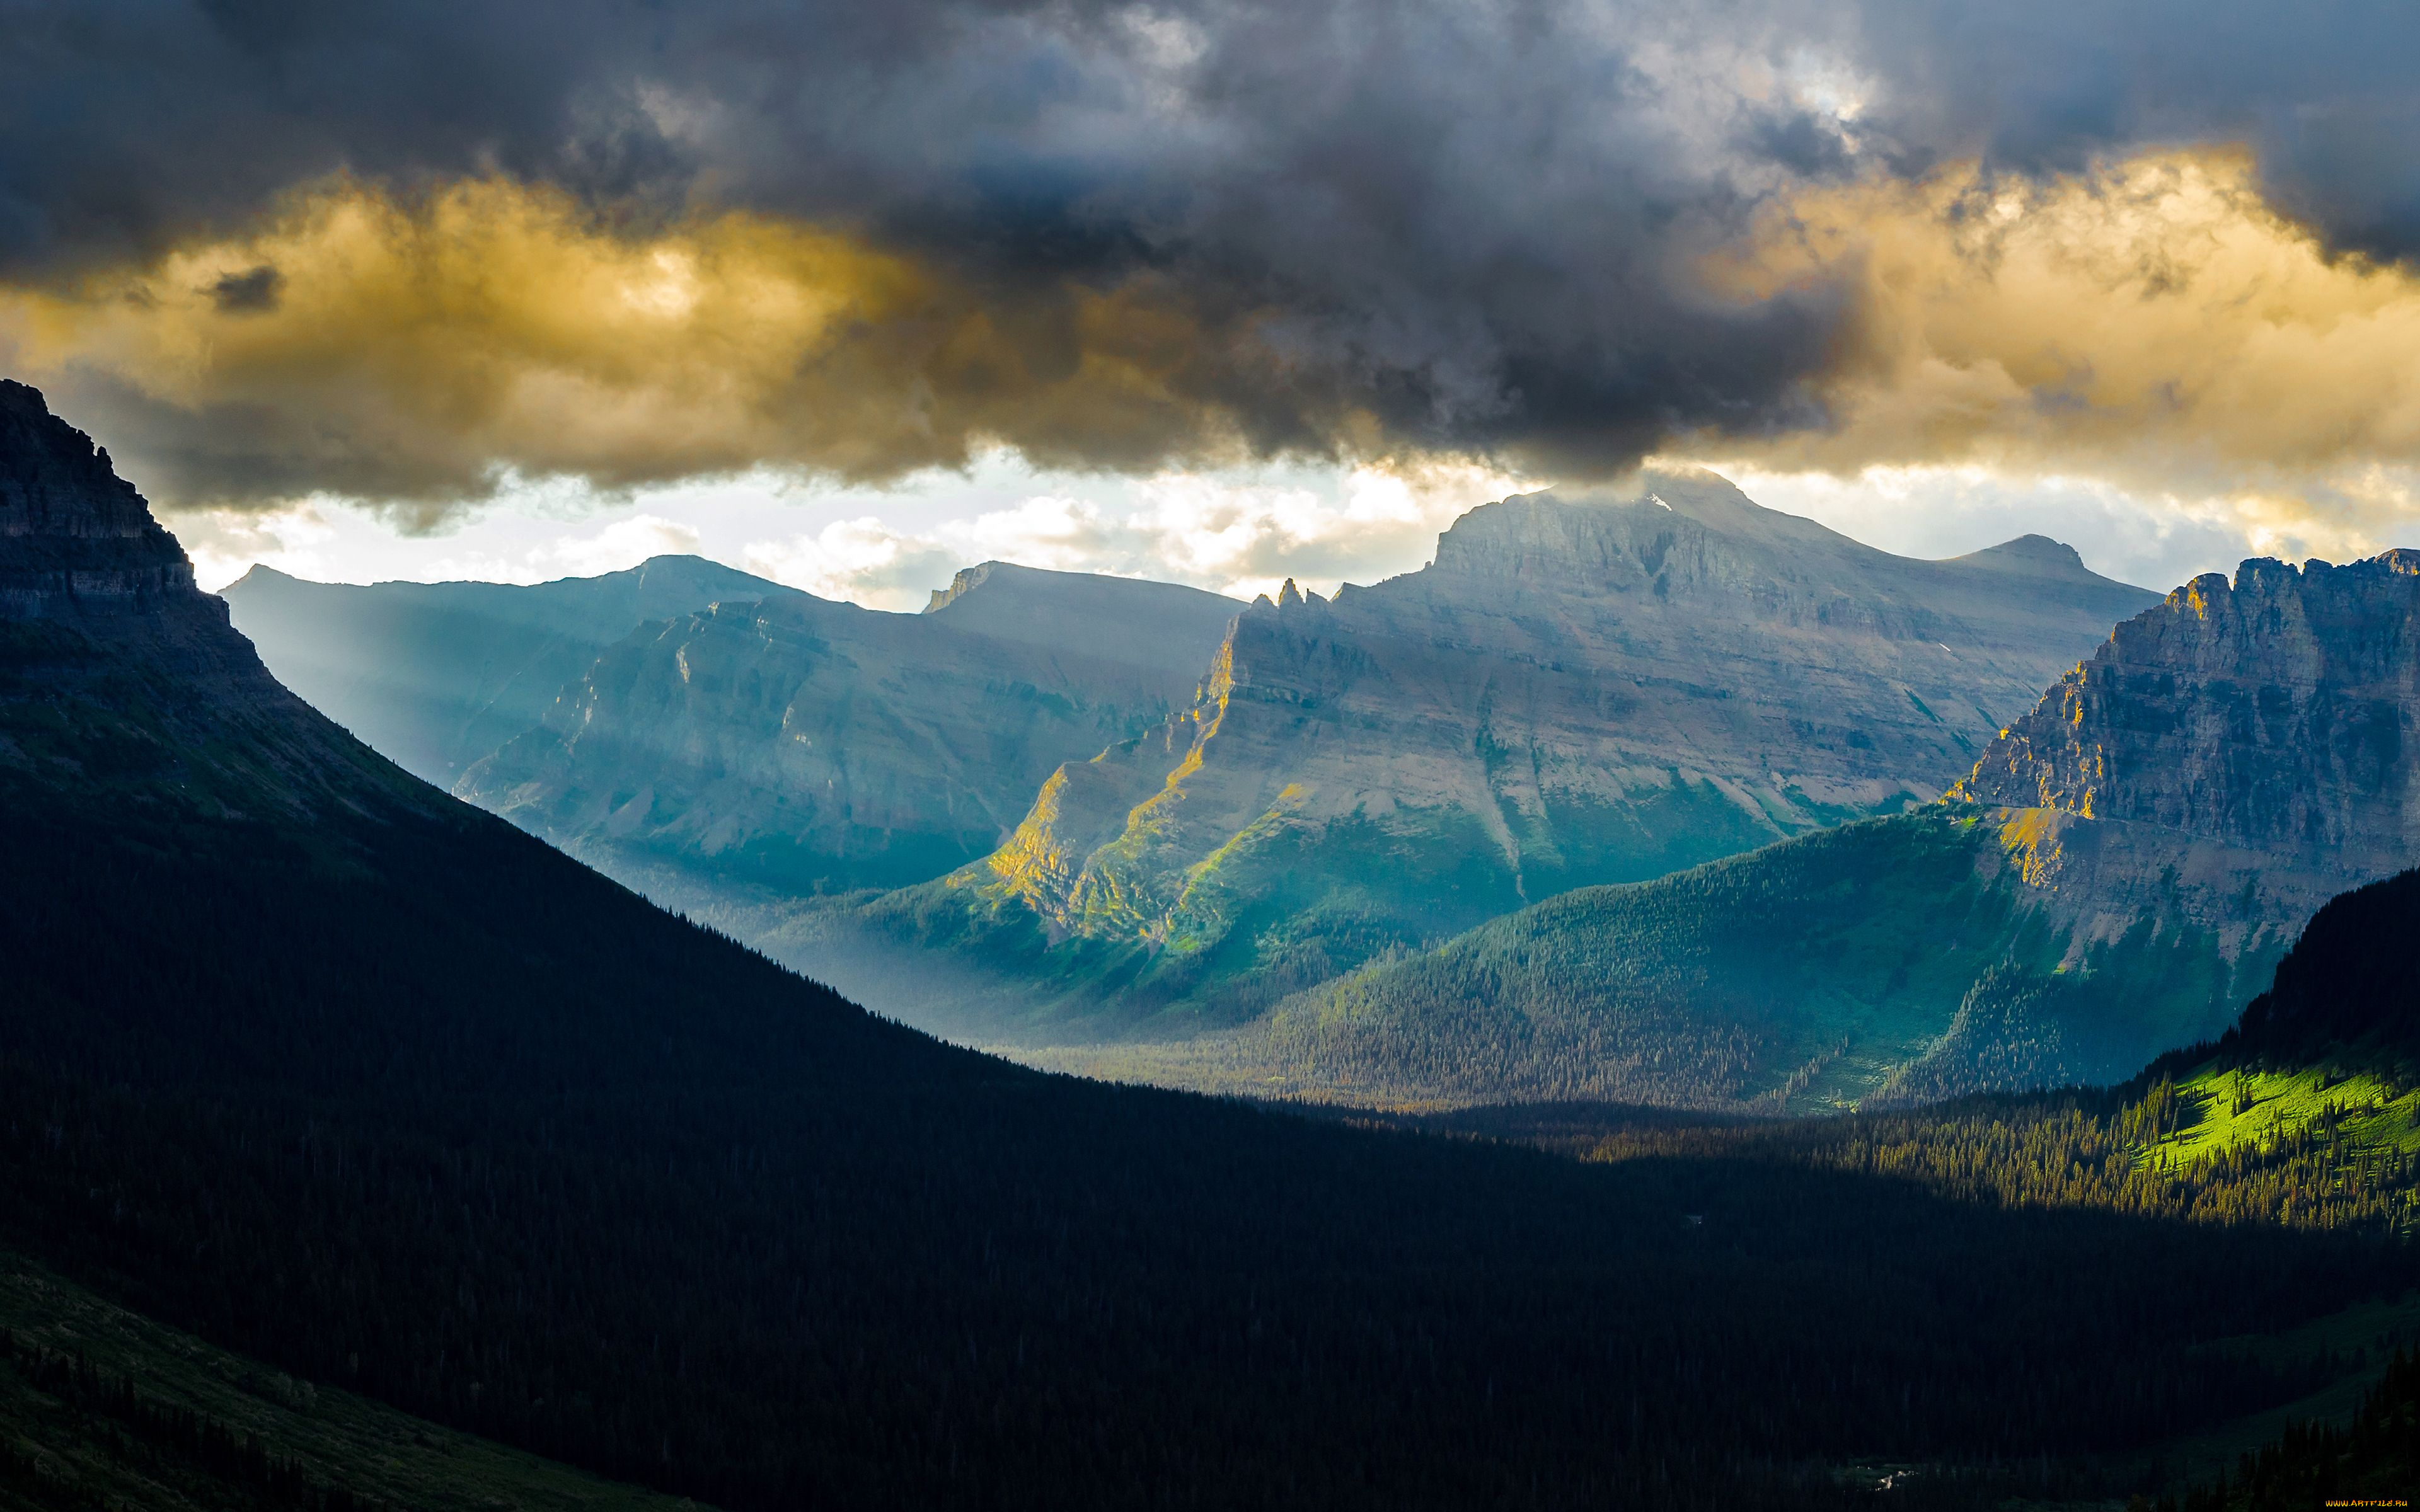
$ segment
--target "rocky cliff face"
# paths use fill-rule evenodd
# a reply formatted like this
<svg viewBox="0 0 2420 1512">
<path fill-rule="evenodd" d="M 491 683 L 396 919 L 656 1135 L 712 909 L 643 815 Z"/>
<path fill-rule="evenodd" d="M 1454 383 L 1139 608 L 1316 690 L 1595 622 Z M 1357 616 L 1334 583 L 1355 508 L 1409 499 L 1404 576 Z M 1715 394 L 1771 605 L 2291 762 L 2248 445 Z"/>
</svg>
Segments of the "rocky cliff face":
<svg viewBox="0 0 2420 1512">
<path fill-rule="evenodd" d="M 2343 568 L 2314 561 L 2303 571 L 2269 559 L 2244 562 L 2234 579 L 2206 574 L 2118 628 L 2107 643 L 1995 740 L 1958 793 L 1978 802 L 2153 827 L 2332 872 L 2351 883 L 2409 867 L 2420 854 L 2420 552 L 2397 550 Z"/>
<path fill-rule="evenodd" d="M 2347 567 L 2246 562 L 2234 578 L 2204 576 L 2131 618 L 1992 742 L 1946 804 L 1806 836 L 1641 886 L 1580 889 L 1487 924 L 1436 949 L 1358 971 L 1293 997 L 1239 1034 L 1163 1046 L 1054 1051 L 1052 1065 L 1243 1094 L 1281 1084 L 1291 1094 L 1384 1102 L 1590 1099 L 1809 1111 L 2130 1076 L 2158 1054 L 2216 1037 L 2264 984 L 2280 955 L 2326 900 L 2420 862 L 2413 828 L 2414 719 L 2420 716 L 2420 553 L 2397 551 Z M 2056 563 L 2040 547 L 2020 543 L 1992 556 Z"/>
<path fill-rule="evenodd" d="M 1055 767 L 1158 723 L 1194 699 L 1201 671 L 1239 604 L 1173 585 L 1110 581 L 992 564 L 923 615 L 887 614 L 798 594 L 680 616 L 611 647 L 531 731 L 468 770 L 457 792 L 687 907 L 718 891 L 761 889 L 777 895 L 906 885 L 934 876 L 998 846 Z"/>
<path fill-rule="evenodd" d="M 1342 1096 L 1606 1099 L 1827 1106 L 2127 1076 L 2160 1053 L 2216 1036 L 2259 987 L 2287 946 L 2329 898 L 2420 863 L 2413 721 L 2420 717 L 2420 553 L 2398 551 L 2344 567 L 2245 562 L 2235 577 L 2203 576 L 2130 620 L 1993 741 L 1944 806 L 1793 841 L 1645 887 L 1589 889 L 1471 933 L 1443 949 L 1299 997 L 1201 1085 L 1223 1090 L 1275 1076 Z M 1675 1078 L 1707 1044 L 1740 1047 L 1722 1066 Z"/>
<path fill-rule="evenodd" d="M 1060 953 L 1125 954 L 1124 964 L 1067 968 L 1083 991 L 1197 1000 L 1215 978 L 1256 982 L 1227 1012 L 1345 968 L 1375 950 L 1418 944 L 1579 885 L 1652 877 L 1841 820 L 1930 801 L 1966 770 L 2000 723 L 2152 595 L 2091 575 L 2068 548 L 2034 537 L 1948 563 L 1901 560 L 1754 504 L 1720 478 L 1660 474 L 1631 499 L 1515 498 L 1471 512 L 1443 535 L 1431 568 L 1327 601 L 1292 591 L 1238 617 L 1195 706 L 1150 735 L 1054 775 L 1007 846 L 939 885 L 955 902 L 895 904 L 888 915 L 909 938 L 949 938 L 995 957 L 1023 918 Z"/>
</svg>

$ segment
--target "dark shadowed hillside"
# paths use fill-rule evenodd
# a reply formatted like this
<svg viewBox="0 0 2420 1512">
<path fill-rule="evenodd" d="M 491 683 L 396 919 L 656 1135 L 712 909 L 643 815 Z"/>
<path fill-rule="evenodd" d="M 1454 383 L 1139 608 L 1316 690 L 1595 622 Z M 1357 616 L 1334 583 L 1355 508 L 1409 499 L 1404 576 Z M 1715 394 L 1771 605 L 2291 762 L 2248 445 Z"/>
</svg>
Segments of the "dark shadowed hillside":
<svg viewBox="0 0 2420 1512">
<path fill-rule="evenodd" d="M 2276 968 L 2273 984 L 2245 1009 L 2242 1021 L 2218 1041 L 2217 1057 L 2227 1065 L 2325 1063 L 2375 1073 L 2397 1087 L 2420 1086 L 2420 978 L 2412 965 L 2414 942 L 2420 940 L 2420 872 L 2409 872 L 2345 894 L 2320 909 Z"/>
</svg>

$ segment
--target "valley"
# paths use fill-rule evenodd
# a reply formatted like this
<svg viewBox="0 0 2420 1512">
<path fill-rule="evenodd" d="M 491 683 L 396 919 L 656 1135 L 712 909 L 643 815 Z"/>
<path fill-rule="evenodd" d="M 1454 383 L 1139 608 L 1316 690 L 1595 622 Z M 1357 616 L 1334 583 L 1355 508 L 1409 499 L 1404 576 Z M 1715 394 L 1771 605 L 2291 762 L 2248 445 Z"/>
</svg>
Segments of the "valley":
<svg viewBox="0 0 2420 1512">
<path fill-rule="evenodd" d="M 0 1004 L 0 1090 L 21 1117 L 0 1137 L 0 1242 L 148 1322 L 424 1420 L 624 1482 L 735 1508 L 791 1504 L 804 1489 L 863 1505 L 1122 1505 L 1134 1476 L 1207 1487 L 1217 1501 L 1445 1507 L 1521 1489 L 1538 1505 L 1868 1505 L 1858 1465 L 1918 1465 L 1944 1506 L 2142 1481 L 2126 1455 L 2309 1397 L 2345 1368 L 2295 1351 L 2182 1356 L 2208 1341 L 2280 1335 L 2409 1289 L 2397 1247 L 2410 1167 L 2372 1159 L 2350 1182 L 2347 1142 L 2273 1141 L 2144 1186 L 2131 1155 L 2167 1118 L 2141 1088 L 1819 1121 L 1645 1130 L 1588 1158 L 1319 1124 L 1232 1103 L 1040 1075 L 883 1022 L 396 769 L 274 683 L 108 465 L 22 390 L 0 390 L 0 442 L 33 465 L 1 540 L 0 787 L 13 832 L 0 889 L 0 944 L 15 970 Z M 2262 1054 L 2317 1022 L 2290 984 L 2380 968 L 2316 925 L 2306 959 L 2219 1056 Z M 99 1485 L 132 1461 L 109 1429 L 72 1428 L 101 1446 L 43 1486 Z M 2212 1221 L 2284 1192 L 2313 1194 L 2276 1224 Z M 310 1474 L 384 1496 L 340 1449 Z"/>
<path fill-rule="evenodd" d="M 621 577 L 523 588 L 237 586 L 245 621 L 401 751 L 499 742 L 449 766 L 455 790 L 641 890 L 893 1017 L 1050 1069 L 1223 1094 L 1407 1109 L 1572 1099 L 1793 1115 L 2122 1079 L 2153 1057 L 2222 1031 L 2320 903 L 2420 859 L 2405 738 L 2420 666 L 2414 577 L 2402 554 L 2301 571 L 2256 560 L 2150 601 L 2037 537 L 1942 563 L 1896 559 L 1749 501 L 1714 475 L 1661 473 L 1626 497 L 1511 499 L 1469 513 L 1441 537 L 1430 567 L 1372 587 L 1245 605 L 1178 587 L 995 565 L 968 569 L 920 615 L 878 614 L 675 558 Z M 396 646 L 421 691 L 407 698 L 371 647 Z M 575 668 L 542 705 L 532 688 Z"/>
<path fill-rule="evenodd" d="M 1942 563 L 1898 560 L 1751 502 L 1713 475 L 1654 474 L 1629 499 L 1514 498 L 1465 516 L 1423 571 L 1324 600 L 1294 592 L 1249 607 L 1178 587 L 993 565 L 967 570 L 920 615 L 879 614 L 668 558 L 630 577 L 515 589 L 239 587 L 238 600 L 284 594 L 271 648 L 364 709 L 364 729 L 495 732 L 516 713 L 535 722 L 458 769 L 454 789 L 625 882 L 894 1017 L 1051 1069 L 1226 1094 L 1408 1109 L 1576 1099 L 1797 1115 L 2110 1080 L 2225 1027 L 2321 902 L 2420 858 L 2405 807 L 2416 579 L 2399 555 L 2303 572 L 2256 561 L 2150 602 L 2036 539 Z M 431 649 L 495 640 L 442 595 L 458 593 L 535 627 L 507 698 L 491 666 Z M 442 718 L 369 676 L 367 646 L 399 644 Z M 412 595 L 426 628 L 392 634 L 396 595 Z M 530 687 L 589 657 L 541 709 Z M 595 643 L 643 608 L 666 614 Z"/>
<path fill-rule="evenodd" d="M 997 566 L 969 570 L 921 616 L 886 615 L 779 593 L 664 621 L 601 653 L 530 729 L 469 766 L 454 788 L 645 892 L 907 1021 L 1036 1057 L 1089 1042 L 1167 1044 L 1264 1021 L 1293 995 L 1577 887 L 1653 879 L 1845 820 L 1918 807 L 1967 775 L 1995 729 L 2149 595 L 2091 575 L 2067 548 L 2035 537 L 1940 563 L 1899 560 L 1750 501 L 1713 475 L 1656 475 L 1631 497 L 1513 499 L 1472 512 L 1441 538 L 1430 568 L 1374 587 L 1241 607 L 1185 589 Z M 1492 1095 L 1537 1095 L 1560 1082 L 1508 1070 Z M 1728 1084 L 1692 1095 L 1735 1101 L 1763 1088 Z M 1606 1089 L 1609 1068 L 1568 1084 Z"/>
<path fill-rule="evenodd" d="M 1929 810 L 1807 836 L 1649 884 L 1579 890 L 1486 925 L 1433 950 L 1373 965 L 1289 999 L 1248 1029 L 1175 1044 L 1052 1050 L 1042 1064 L 1207 1089 L 1411 1105 L 1585 1098 L 1800 1112 L 2118 1080 L 2165 1050 L 2216 1037 L 2252 997 L 2301 925 L 2331 897 L 2420 861 L 2407 806 L 2414 777 L 2404 741 L 2420 659 L 2420 586 L 2402 552 L 2339 568 L 2247 562 L 2233 581 L 2211 574 L 2130 620 L 1984 749 L 1973 772 Z"/>
</svg>

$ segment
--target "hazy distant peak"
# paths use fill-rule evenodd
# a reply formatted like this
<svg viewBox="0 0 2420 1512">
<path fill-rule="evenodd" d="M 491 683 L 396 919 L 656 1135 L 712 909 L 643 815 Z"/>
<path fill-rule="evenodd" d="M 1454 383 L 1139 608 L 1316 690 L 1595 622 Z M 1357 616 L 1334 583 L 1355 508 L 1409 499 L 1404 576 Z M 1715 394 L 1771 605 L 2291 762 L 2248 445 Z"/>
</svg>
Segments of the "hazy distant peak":
<svg viewBox="0 0 2420 1512">
<path fill-rule="evenodd" d="M 1448 535 L 1463 532 L 1461 544 L 1486 539 L 1499 532 L 1519 532 L 1513 521 L 1542 509 L 1645 517 L 1650 521 L 1689 520 L 1717 536 L 1805 553 L 1877 557 L 1888 555 L 1808 518 L 1761 505 L 1720 474 L 1699 468 L 1648 469 L 1622 482 L 1600 487 L 1557 488 L 1512 496 L 1465 514 L 1449 528 Z"/>
<path fill-rule="evenodd" d="M 1579 576 L 1601 585 L 1633 578 L 1655 579 L 1668 561 L 1685 560 L 1725 580 L 1859 575 L 1902 561 L 1806 518 L 1761 506 L 1718 474 L 1693 470 L 1645 472 L 1629 485 L 1600 489 L 1533 492 L 1481 505 L 1457 517 L 1438 538 L 1432 570 L 1443 574 Z"/>
<path fill-rule="evenodd" d="M 947 588 L 934 591 L 923 613 L 953 610 L 954 616 L 970 614 L 978 606 L 999 609 L 1053 605 L 1129 605 L 1139 609 L 1181 603 L 1201 610 L 1232 614 L 1241 606 L 1235 601 L 1206 590 L 1150 579 L 1117 577 L 1105 574 L 1047 569 L 993 560 L 958 571 Z"/>
<path fill-rule="evenodd" d="M 588 585 L 627 585 L 643 591 L 711 589 L 736 599 L 793 595 L 801 592 L 704 557 L 685 554 L 663 554 L 646 559 L 634 566 L 605 573 L 571 576 L 529 585 L 473 579 L 425 582 L 415 579 L 389 579 L 367 585 L 324 582 L 289 574 L 266 563 L 256 563 L 221 592 L 225 594 L 248 588 L 272 589 L 292 584 L 311 588 L 366 588 L 388 591 L 493 590 L 517 593 L 528 590 L 582 589 Z"/>
<path fill-rule="evenodd" d="M 752 581 L 767 581 L 703 556 L 687 553 L 663 553 L 647 558 L 628 571 L 643 575 L 674 574 L 747 579 Z"/>
<path fill-rule="evenodd" d="M 2090 571 L 2073 547 L 2037 533 L 2030 533 L 1947 561 L 1948 564 L 2026 575 L 2098 580 L 2101 576 Z"/>
<path fill-rule="evenodd" d="M 949 631 L 1151 668 L 1207 657 L 1244 604 L 1204 590 L 1159 581 L 1045 569 L 994 561 L 960 570 L 946 589 L 936 591 L 924 610 Z"/>
</svg>

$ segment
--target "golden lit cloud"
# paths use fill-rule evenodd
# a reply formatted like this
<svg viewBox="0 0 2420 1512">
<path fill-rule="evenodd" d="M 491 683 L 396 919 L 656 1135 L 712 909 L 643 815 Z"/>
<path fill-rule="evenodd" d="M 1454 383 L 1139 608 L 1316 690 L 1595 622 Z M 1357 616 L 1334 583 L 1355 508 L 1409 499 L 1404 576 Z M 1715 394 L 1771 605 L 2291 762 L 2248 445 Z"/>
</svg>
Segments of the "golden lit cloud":
<svg viewBox="0 0 2420 1512">
<path fill-rule="evenodd" d="M 1005 444 L 1039 464 L 1160 475 L 1292 443 L 1409 468 L 1423 455 L 1357 407 L 1289 318 L 1217 306 L 1172 278 L 1145 272 L 1100 287 L 1067 279 L 977 287 L 935 263 L 833 228 L 736 209 L 631 228 L 547 186 L 483 177 L 410 196 L 346 178 L 298 192 L 246 234 L 195 243 L 68 288 L 0 287 L 0 367 L 55 389 L 62 409 L 106 438 L 165 505 L 257 507 L 325 493 L 387 502 L 424 526 L 509 479 L 571 474 L 610 488 L 770 465 L 876 482 Z M 2420 505 L 2420 281 L 2405 269 L 2335 255 L 2263 200 L 2245 155 L 2180 149 L 2040 181 L 1952 166 L 1916 182 L 1880 177 L 1798 193 L 1700 272 L 1722 300 L 1751 310 L 1807 296 L 1842 312 L 1827 354 L 1803 379 L 1828 423 L 1774 430 L 1771 410 L 1732 436 L 1677 436 L 1666 450 L 1771 476 L 1831 474 L 1870 485 L 1888 469 L 1980 468 L 2010 477 L 2096 478 L 2277 554 L 2350 554 L 2396 540 Z"/>
<path fill-rule="evenodd" d="M 861 480 L 964 460 L 971 447 L 1003 441 L 1039 459 L 1114 465 L 1217 455 L 1234 444 L 1229 418 L 1204 398 L 1205 354 L 1230 350 L 1146 278 L 1106 291 L 1065 285 L 987 301 L 916 260 L 796 222 L 732 211 L 638 233 L 615 229 L 553 189 L 484 178 L 410 199 L 345 180 L 296 195 L 256 234 L 183 248 L 145 268 L 97 277 L 71 291 L 0 289 L 0 358 L 32 380 L 97 383 L 135 411 L 117 424 L 168 473 L 169 503 L 241 502 L 324 490 L 442 507 L 487 491 L 501 473 L 576 473 L 610 486 L 781 462 Z"/>
<path fill-rule="evenodd" d="M 1795 286 L 1834 286 L 1849 302 L 1831 363 L 1810 382 L 1833 424 L 1720 449 L 1764 468 L 1853 473 L 1882 465 L 1977 463 L 2016 473 L 2102 476 L 2142 492 L 2184 501 L 2221 501 L 2253 540 L 2360 543 L 2412 513 L 2420 451 L 2420 282 L 2406 269 L 2326 254 L 2315 238 L 2262 201 L 2249 158 L 2227 150 L 2152 155 L 2044 182 L 1993 178 L 1966 163 L 1916 182 L 1879 180 L 1803 194 L 1766 216 L 1750 243 L 1707 265 L 1716 289 L 1752 302 Z"/>
</svg>

